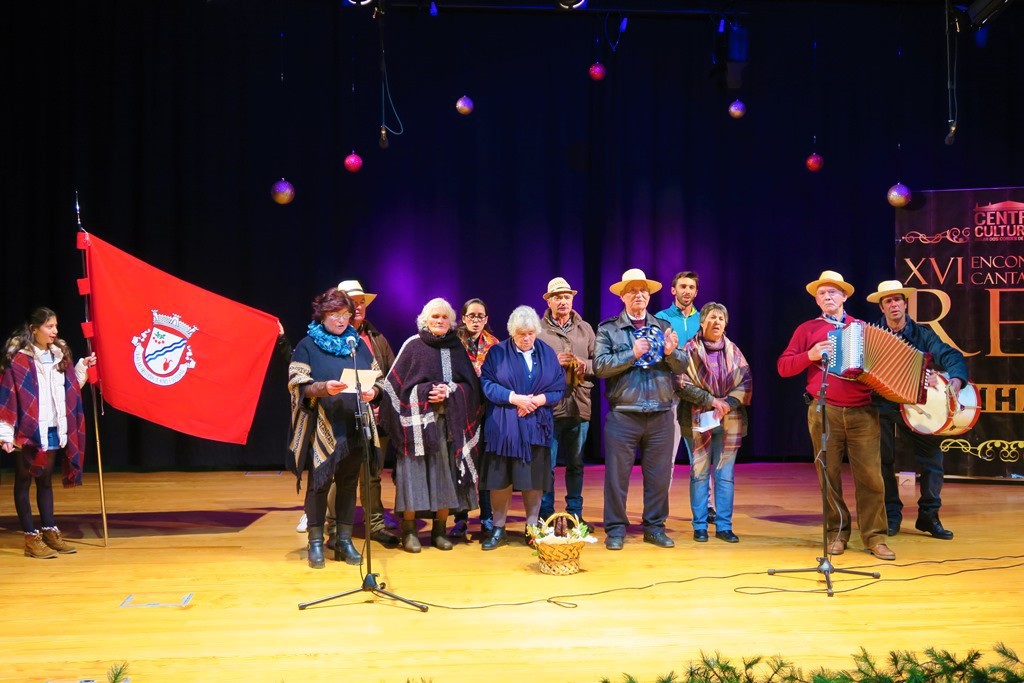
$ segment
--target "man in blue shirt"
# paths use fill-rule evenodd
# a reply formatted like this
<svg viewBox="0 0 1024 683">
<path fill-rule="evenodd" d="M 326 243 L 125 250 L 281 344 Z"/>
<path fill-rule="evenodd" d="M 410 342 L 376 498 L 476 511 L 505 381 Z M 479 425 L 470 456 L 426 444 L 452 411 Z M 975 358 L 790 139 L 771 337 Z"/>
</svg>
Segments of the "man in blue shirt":
<svg viewBox="0 0 1024 683">
<path fill-rule="evenodd" d="M 699 329 L 699 311 L 694 304 L 699 282 L 699 278 L 696 272 L 690 271 L 681 271 L 675 275 L 670 291 L 674 300 L 672 305 L 656 314 L 658 318 L 668 321 L 676 332 L 681 346 L 694 337 Z"/>
<path fill-rule="evenodd" d="M 656 317 L 669 322 L 679 337 L 680 349 L 700 330 L 699 319 L 699 311 L 694 304 L 699 282 L 698 274 L 692 271 L 684 270 L 674 276 L 670 291 L 673 297 L 673 303 L 667 308 L 656 313 Z M 674 403 L 673 409 L 677 417 L 673 441 L 673 454 L 674 460 L 678 459 L 680 439 L 685 440 L 687 461 L 692 453 L 692 430 L 680 428 L 683 423 L 689 426 L 691 419 L 690 405 L 684 405 L 682 411 L 679 410 L 679 398 Z M 709 518 L 713 523 L 715 516 L 714 507 L 709 509 Z"/>
</svg>

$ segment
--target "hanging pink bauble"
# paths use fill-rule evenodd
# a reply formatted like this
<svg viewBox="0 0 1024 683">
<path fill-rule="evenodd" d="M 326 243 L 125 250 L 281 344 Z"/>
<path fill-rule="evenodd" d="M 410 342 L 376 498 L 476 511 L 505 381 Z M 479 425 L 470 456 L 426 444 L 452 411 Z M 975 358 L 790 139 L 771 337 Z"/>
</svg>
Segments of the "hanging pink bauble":
<svg viewBox="0 0 1024 683">
<path fill-rule="evenodd" d="M 293 185 L 283 178 L 273 184 L 271 194 L 274 201 L 279 204 L 284 205 L 290 203 L 294 198 L 295 193 Z"/>
<path fill-rule="evenodd" d="M 911 190 L 901 183 L 897 183 L 890 187 L 887 193 L 887 200 L 890 205 L 897 208 L 901 208 L 907 206 L 911 200 Z"/>
<path fill-rule="evenodd" d="M 605 78 L 607 71 L 606 67 L 601 62 L 597 61 L 589 67 L 589 76 L 594 81 L 600 81 Z"/>
<path fill-rule="evenodd" d="M 822 156 L 815 152 L 808 156 L 805 161 L 805 165 L 808 170 L 812 172 L 819 172 L 823 167 L 824 161 Z"/>
<path fill-rule="evenodd" d="M 352 173 L 358 172 L 361 168 L 363 161 L 360 156 L 353 151 L 350 155 L 346 156 L 344 163 L 345 169 Z"/>
<path fill-rule="evenodd" d="M 731 117 L 735 119 L 743 118 L 746 112 L 746 106 L 741 100 L 737 99 L 730 104 L 728 108 L 728 112 Z"/>
<path fill-rule="evenodd" d="M 458 113 L 464 116 L 471 114 L 474 109 L 474 103 L 470 97 L 465 95 L 457 99 L 456 106 Z"/>
</svg>

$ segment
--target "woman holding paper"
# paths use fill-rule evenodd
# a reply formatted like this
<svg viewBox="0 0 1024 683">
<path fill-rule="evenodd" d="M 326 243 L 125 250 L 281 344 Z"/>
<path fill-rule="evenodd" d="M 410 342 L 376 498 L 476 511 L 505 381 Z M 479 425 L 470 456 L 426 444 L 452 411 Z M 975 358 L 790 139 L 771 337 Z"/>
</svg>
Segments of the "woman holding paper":
<svg viewBox="0 0 1024 683">
<path fill-rule="evenodd" d="M 327 497 L 332 481 L 336 483 L 337 548 L 348 564 L 360 564 L 363 558 L 351 542 L 358 477 L 363 459 L 363 431 L 356 418 L 357 404 L 356 388 L 341 380 L 343 373 L 350 374 L 355 367 L 362 378 L 369 379 L 364 371 L 377 370 L 375 382 L 361 382 L 361 401 L 378 401 L 382 391 L 382 379 L 372 353 L 349 323 L 355 311 L 355 305 L 346 293 L 332 287 L 312 301 L 313 316 L 306 336 L 295 347 L 289 367 L 288 389 L 291 395 L 291 427 L 289 447 L 296 460 L 297 490 L 301 485 L 302 472 L 308 469 L 305 511 L 307 516 L 308 562 L 311 568 L 324 568 L 324 525 L 327 508 Z M 369 420 L 373 443 L 369 444 L 372 467 L 381 467 L 381 456 L 370 409 L 364 409 L 363 414 Z"/>
<path fill-rule="evenodd" d="M 733 474 L 736 456 L 742 437 L 746 435 L 747 421 L 745 406 L 750 404 L 752 381 L 749 365 L 738 347 L 724 335 L 729 313 L 724 305 L 709 301 L 700 311 L 700 331 L 682 348 L 687 360 L 687 368 L 682 377 L 682 399 L 692 404 L 694 446 L 690 474 L 690 495 L 694 541 L 708 541 L 708 490 L 712 464 L 714 468 L 714 495 L 717 508 L 716 537 L 731 544 L 740 541 L 732 529 L 734 489 Z"/>
<path fill-rule="evenodd" d="M 450 510 L 472 510 L 478 506 L 476 462 L 480 439 L 480 384 L 475 370 L 455 330 L 455 312 L 445 299 L 436 298 L 427 302 L 417 319 L 418 332 L 403 343 L 385 381 L 386 397 L 380 414 L 397 453 L 395 512 L 402 511 L 402 546 L 406 552 L 417 553 L 422 550 L 416 531 L 416 512 L 429 510 L 433 518 L 430 543 L 440 550 L 451 550 L 453 546 L 446 536 L 445 527 Z"/>
</svg>

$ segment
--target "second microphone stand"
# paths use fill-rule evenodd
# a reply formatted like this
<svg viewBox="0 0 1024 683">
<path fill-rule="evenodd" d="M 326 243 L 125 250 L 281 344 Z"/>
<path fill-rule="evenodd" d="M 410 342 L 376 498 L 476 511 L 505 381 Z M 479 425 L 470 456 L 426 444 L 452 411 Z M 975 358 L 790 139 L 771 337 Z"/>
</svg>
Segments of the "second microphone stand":
<svg viewBox="0 0 1024 683">
<path fill-rule="evenodd" d="M 817 572 L 824 576 L 827 596 L 831 597 L 835 594 L 830 576 L 834 573 L 840 573 L 870 577 L 875 579 L 880 578 L 879 572 L 867 572 L 835 568 L 829 559 L 828 546 L 828 498 L 827 457 L 828 417 L 826 411 L 826 399 L 828 371 L 827 357 L 822 357 L 822 377 L 821 386 L 817 400 L 817 409 L 821 416 L 822 429 L 820 447 L 815 457 L 815 464 L 820 470 L 822 505 L 822 554 L 817 559 L 818 563 L 815 567 L 794 569 L 767 569 L 768 574 Z"/>
<path fill-rule="evenodd" d="M 386 590 L 386 583 L 378 583 L 377 578 L 380 575 L 372 572 L 371 518 L 373 514 L 373 497 L 369 494 L 370 486 L 371 451 L 369 446 L 373 439 L 373 432 L 368 414 L 369 408 L 363 402 L 356 357 L 356 348 L 352 347 L 353 367 L 355 371 L 356 405 L 356 416 L 357 426 L 361 428 L 363 437 L 363 513 L 365 540 L 366 573 L 360 587 L 297 605 L 301 611 L 310 606 L 361 592 L 370 592 L 378 596 L 394 599 L 417 608 L 423 612 L 428 611 L 428 606 L 403 597 Z"/>
</svg>

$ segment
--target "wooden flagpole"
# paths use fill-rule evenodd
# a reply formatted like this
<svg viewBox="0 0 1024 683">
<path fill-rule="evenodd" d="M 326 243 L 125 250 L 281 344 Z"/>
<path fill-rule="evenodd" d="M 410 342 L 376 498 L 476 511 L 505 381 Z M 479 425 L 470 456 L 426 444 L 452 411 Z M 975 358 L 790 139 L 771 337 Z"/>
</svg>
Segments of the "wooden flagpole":
<svg viewBox="0 0 1024 683">
<path fill-rule="evenodd" d="M 98 470 L 98 476 L 104 548 L 108 546 L 108 527 L 105 500 L 101 446 L 98 415 L 99 415 L 97 396 L 95 382 L 89 382 L 91 395 Z M 78 229 L 88 243 L 88 233 L 84 230 L 81 221 L 77 189 L 75 195 L 75 206 Z M 90 322 L 90 313 L 91 289 L 83 294 L 85 301 L 85 324 Z M 85 249 L 82 249 L 82 261 L 83 277 L 88 281 L 89 276 Z M 91 335 L 86 337 L 86 342 L 89 355 L 93 353 Z"/>
</svg>

